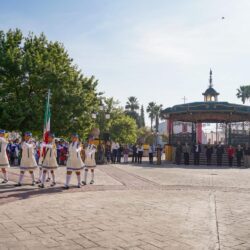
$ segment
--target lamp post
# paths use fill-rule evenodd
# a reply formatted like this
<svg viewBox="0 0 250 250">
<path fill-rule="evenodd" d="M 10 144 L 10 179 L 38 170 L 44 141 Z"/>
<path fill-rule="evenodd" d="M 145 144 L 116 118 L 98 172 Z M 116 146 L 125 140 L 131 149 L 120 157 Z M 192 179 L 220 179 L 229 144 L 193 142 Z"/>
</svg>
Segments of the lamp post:
<svg viewBox="0 0 250 250">
<path fill-rule="evenodd" d="M 213 141 L 214 137 L 213 139 L 213 133 L 215 132 L 211 131 L 211 135 L 212 139 L 211 137 L 212 141 L 212 144 L 214 144 L 214 139 Z"/>
<path fill-rule="evenodd" d="M 159 137 L 160 133 L 155 131 L 154 131 L 150 134 L 152 134 L 155 146 L 156 147 L 159 143 Z"/>
<path fill-rule="evenodd" d="M 103 136 L 104 132 L 103 131 L 105 128 L 105 121 L 110 119 L 110 114 L 108 113 L 106 113 L 105 107 L 102 102 L 102 100 L 100 100 L 99 109 L 99 111 L 94 113 L 92 113 L 92 118 L 96 120 L 98 124 L 100 132 L 99 135 L 99 143 L 97 152 L 98 154 L 98 159 L 97 159 L 99 163 L 103 163 L 104 161 L 104 156 L 103 158 L 104 151 L 102 149 L 101 144 L 101 140 Z"/>
</svg>

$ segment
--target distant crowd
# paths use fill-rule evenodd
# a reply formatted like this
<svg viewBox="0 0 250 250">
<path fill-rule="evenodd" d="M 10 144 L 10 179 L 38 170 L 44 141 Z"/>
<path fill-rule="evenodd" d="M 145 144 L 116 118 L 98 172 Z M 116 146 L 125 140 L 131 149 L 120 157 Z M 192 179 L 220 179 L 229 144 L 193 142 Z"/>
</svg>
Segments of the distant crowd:
<svg viewBox="0 0 250 250">
<path fill-rule="evenodd" d="M 175 163 L 180 166 L 182 159 L 185 165 L 190 165 L 191 154 L 193 157 L 193 164 L 196 165 L 200 164 L 202 150 L 205 154 L 207 166 L 212 164 L 213 153 L 214 155 L 215 153 L 216 163 L 217 166 L 222 166 L 224 162 L 223 163 L 224 154 L 230 167 L 231 167 L 236 159 L 237 167 L 241 167 L 243 163 L 245 168 L 250 167 L 250 148 L 248 144 L 246 144 L 243 146 L 239 145 L 236 147 L 231 146 L 233 145 L 225 146 L 220 142 L 212 145 L 209 141 L 207 145 L 203 146 L 199 143 L 197 143 L 191 146 L 187 143 L 183 145 L 178 141 L 175 151 Z"/>
<path fill-rule="evenodd" d="M 125 163 L 125 164 L 129 163 L 129 157 L 131 157 L 131 163 L 137 163 L 141 165 L 145 150 L 143 145 L 141 144 L 127 145 L 116 142 L 108 142 L 106 143 L 102 143 L 99 145 L 97 145 L 96 158 L 97 163 Z M 14 140 L 9 140 L 7 148 L 7 154 L 9 159 L 10 165 L 15 166 L 19 166 L 21 159 L 21 142 L 18 138 Z M 59 165 L 66 165 L 68 154 L 69 143 L 63 139 L 55 140 L 57 152 L 57 161 Z M 154 161 L 154 157 L 157 157 L 157 148 L 162 154 L 162 149 L 160 145 L 157 146 L 153 145 L 149 145 L 148 149 L 148 160 L 152 165 Z M 36 145 L 35 150 L 35 157 L 38 163 L 41 153 L 41 146 L 42 142 L 38 141 L 34 141 L 35 145 Z"/>
</svg>

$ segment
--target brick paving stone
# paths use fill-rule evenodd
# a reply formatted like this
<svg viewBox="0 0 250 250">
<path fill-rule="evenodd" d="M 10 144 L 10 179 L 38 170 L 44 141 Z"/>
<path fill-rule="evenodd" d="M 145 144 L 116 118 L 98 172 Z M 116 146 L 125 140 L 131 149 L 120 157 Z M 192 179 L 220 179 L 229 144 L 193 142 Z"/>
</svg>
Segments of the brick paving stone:
<svg viewBox="0 0 250 250">
<path fill-rule="evenodd" d="M 25 186 L 15 189 L 13 185 L 17 179 L 18 170 L 14 168 L 10 170 L 10 184 L 0 186 L 0 243 L 0 249 L 118 249 L 168 249 L 172 250 L 193 249 L 220 249 L 250 249 L 250 169 L 209 168 L 201 169 L 191 166 L 187 168 L 177 168 L 172 165 L 155 166 L 151 167 L 145 166 L 118 165 L 98 166 L 96 173 L 96 183 L 92 186 L 86 186 L 80 189 L 73 188 L 67 191 L 62 190 L 59 186 L 64 184 L 65 168 L 59 168 L 57 175 L 58 187 L 41 190 L 37 187 Z M 28 175 L 24 182 L 31 182 Z M 72 177 L 72 184 L 75 184 L 76 179 Z"/>
</svg>

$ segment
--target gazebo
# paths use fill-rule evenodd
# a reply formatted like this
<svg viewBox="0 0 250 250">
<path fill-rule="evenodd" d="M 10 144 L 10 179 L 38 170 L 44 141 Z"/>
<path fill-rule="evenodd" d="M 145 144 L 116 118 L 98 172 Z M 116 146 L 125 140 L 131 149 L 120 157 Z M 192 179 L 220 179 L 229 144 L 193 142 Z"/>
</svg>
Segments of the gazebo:
<svg viewBox="0 0 250 250">
<path fill-rule="evenodd" d="M 192 144 L 199 140 L 197 137 L 197 130 L 201 129 L 201 123 L 221 123 L 225 124 L 225 144 L 232 144 L 232 133 L 231 124 L 237 122 L 243 122 L 250 121 L 250 106 L 242 105 L 235 104 L 226 102 L 219 102 L 218 97 L 219 93 L 213 88 L 212 74 L 212 70 L 210 70 L 209 85 L 208 89 L 203 93 L 204 98 L 204 102 L 195 102 L 182 104 L 167 108 L 162 112 L 163 117 L 167 120 L 168 124 L 169 143 L 170 145 L 174 144 L 173 140 L 173 122 L 179 121 L 180 122 L 187 122 L 192 123 Z M 248 133 L 245 137 L 245 142 L 249 142 L 250 137 Z"/>
</svg>

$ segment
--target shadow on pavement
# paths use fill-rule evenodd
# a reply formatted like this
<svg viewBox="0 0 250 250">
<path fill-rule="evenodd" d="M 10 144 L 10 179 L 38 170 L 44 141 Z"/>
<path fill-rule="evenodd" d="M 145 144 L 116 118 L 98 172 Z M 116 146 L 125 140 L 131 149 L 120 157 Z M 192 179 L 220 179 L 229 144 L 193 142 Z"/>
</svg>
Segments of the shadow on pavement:
<svg viewBox="0 0 250 250">
<path fill-rule="evenodd" d="M 207 165 L 191 165 L 193 164 L 187 165 L 182 165 L 184 164 L 178 165 L 171 163 L 166 162 L 162 161 L 164 162 L 160 165 L 155 164 L 149 164 L 148 162 L 144 162 L 141 164 L 134 163 L 124 164 L 121 163 L 119 166 L 124 166 L 125 169 L 127 167 L 125 166 L 141 167 L 150 168 L 148 169 L 163 168 L 171 168 L 190 169 L 200 169 L 198 170 L 207 169 L 218 169 L 216 170 L 223 169 L 239 169 L 243 170 L 248 168 L 242 167 L 237 167 L 235 166 L 231 167 L 227 166 Z M 115 164 L 112 165 L 115 166 Z"/>
</svg>

